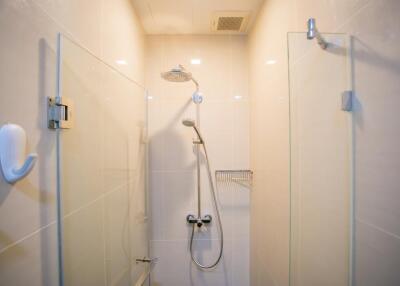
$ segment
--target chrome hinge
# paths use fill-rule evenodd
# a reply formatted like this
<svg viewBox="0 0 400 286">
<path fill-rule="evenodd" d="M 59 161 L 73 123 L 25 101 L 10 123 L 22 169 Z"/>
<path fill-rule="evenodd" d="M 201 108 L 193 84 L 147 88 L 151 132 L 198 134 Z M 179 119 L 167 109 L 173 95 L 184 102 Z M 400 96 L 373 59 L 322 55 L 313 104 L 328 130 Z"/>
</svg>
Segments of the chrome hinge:
<svg viewBox="0 0 400 286">
<path fill-rule="evenodd" d="M 69 129 L 73 127 L 73 101 L 65 97 L 48 97 L 47 105 L 48 107 L 48 128 L 53 129 Z"/>
<path fill-rule="evenodd" d="M 342 93 L 342 98 L 341 109 L 344 111 L 352 111 L 353 107 L 353 102 L 352 104 L 353 98 L 353 93 L 351 90 L 347 90 L 343 92 Z"/>
</svg>

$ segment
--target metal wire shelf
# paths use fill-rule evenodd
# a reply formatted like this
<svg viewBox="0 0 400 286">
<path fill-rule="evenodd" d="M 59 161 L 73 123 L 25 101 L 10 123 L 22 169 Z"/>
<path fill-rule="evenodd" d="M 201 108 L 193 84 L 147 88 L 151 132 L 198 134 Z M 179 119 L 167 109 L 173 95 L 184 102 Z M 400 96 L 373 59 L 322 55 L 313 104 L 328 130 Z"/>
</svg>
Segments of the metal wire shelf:
<svg viewBox="0 0 400 286">
<path fill-rule="evenodd" d="M 243 186 L 250 188 L 252 186 L 253 172 L 250 170 L 216 170 L 215 173 L 216 182 L 219 183 L 223 183 L 227 184 L 232 183 L 236 183 Z"/>
</svg>

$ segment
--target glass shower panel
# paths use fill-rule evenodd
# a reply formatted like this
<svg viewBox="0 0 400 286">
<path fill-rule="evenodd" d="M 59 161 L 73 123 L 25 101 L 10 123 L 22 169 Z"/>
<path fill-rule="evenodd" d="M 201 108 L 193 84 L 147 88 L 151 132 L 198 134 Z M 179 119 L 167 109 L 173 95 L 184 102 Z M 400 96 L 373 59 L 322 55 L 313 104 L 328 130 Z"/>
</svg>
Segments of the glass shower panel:
<svg viewBox="0 0 400 286">
<path fill-rule="evenodd" d="M 351 285 L 352 251 L 352 198 L 353 194 L 352 181 L 352 112 L 342 110 L 342 98 L 351 88 L 351 75 L 349 51 L 349 37 L 342 34 L 323 34 L 324 38 L 329 42 L 327 49 L 322 49 L 315 40 L 307 40 L 306 33 L 288 33 L 289 57 L 290 101 L 291 172 L 291 237 L 290 282 L 291 286 L 308 286 L 312 285 L 339 286 Z"/>
<path fill-rule="evenodd" d="M 87 50 L 63 35 L 60 42 L 61 59 L 60 72 L 60 89 L 61 97 L 66 97 L 73 102 L 73 128 L 58 130 L 59 150 L 59 186 L 62 230 L 60 241 L 63 259 L 61 269 L 63 285 L 134 285 L 141 275 L 146 275 L 148 266 L 135 263 L 135 259 L 147 256 L 148 252 L 146 205 L 146 111 L 145 90 L 141 86 L 97 58 Z"/>
</svg>

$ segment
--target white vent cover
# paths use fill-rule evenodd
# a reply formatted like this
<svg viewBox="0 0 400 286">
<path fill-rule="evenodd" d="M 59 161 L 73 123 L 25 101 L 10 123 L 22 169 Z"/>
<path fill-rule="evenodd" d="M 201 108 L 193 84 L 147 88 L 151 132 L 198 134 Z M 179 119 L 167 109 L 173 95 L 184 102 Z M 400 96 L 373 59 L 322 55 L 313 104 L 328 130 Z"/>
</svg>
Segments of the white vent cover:
<svg viewBox="0 0 400 286">
<path fill-rule="evenodd" d="M 224 12 L 215 12 L 212 23 L 212 30 L 215 32 L 244 33 L 247 31 L 247 27 L 249 16 L 249 12 L 241 12 L 243 11 L 237 12 L 231 12 L 228 11 Z"/>
</svg>

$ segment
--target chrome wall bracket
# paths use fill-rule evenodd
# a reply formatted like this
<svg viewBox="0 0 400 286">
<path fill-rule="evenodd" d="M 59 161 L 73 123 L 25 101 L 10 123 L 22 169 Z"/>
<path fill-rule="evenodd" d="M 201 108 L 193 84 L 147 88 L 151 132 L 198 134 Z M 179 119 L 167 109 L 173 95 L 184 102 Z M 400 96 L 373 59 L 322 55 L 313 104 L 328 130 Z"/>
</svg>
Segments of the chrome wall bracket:
<svg viewBox="0 0 400 286">
<path fill-rule="evenodd" d="M 48 129 L 69 129 L 73 127 L 74 120 L 73 111 L 73 102 L 71 99 L 64 97 L 48 97 L 47 102 Z"/>
<path fill-rule="evenodd" d="M 352 111 L 353 105 L 352 107 L 353 96 L 353 92 L 351 90 L 347 90 L 342 93 L 342 104 L 341 109 L 344 111 Z"/>
<path fill-rule="evenodd" d="M 307 39 L 311 40 L 315 38 L 316 38 L 318 43 L 322 49 L 326 49 L 328 47 L 328 43 L 322 36 L 318 30 L 316 26 L 316 22 L 314 18 L 310 18 L 307 22 L 307 29 L 308 27 L 307 34 Z"/>
</svg>

